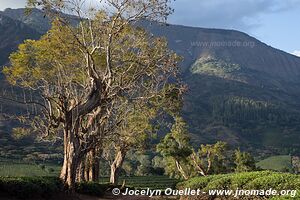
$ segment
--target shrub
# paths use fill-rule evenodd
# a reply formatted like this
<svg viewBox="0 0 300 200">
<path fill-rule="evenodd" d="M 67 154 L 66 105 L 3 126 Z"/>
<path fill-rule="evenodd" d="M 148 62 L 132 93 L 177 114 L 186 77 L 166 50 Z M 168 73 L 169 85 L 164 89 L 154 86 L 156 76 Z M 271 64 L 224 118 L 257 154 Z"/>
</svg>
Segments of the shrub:
<svg viewBox="0 0 300 200">
<path fill-rule="evenodd" d="M 269 189 L 271 188 L 279 190 L 288 189 L 297 189 L 297 185 L 298 187 L 300 186 L 296 183 L 299 182 L 300 177 L 291 174 L 281 173 L 273 173 L 267 176 L 260 176 L 246 184 L 245 188 L 246 187 L 248 189 Z"/>
<path fill-rule="evenodd" d="M 205 190 L 214 189 L 227 189 L 231 188 L 231 184 L 232 180 L 231 177 L 223 176 L 225 177 L 216 178 L 218 179 L 213 179 L 209 182 L 205 188 Z"/>
<path fill-rule="evenodd" d="M 205 177 L 201 177 L 193 178 L 185 182 L 182 182 L 177 185 L 177 187 L 182 188 L 194 188 L 201 189 L 205 188 L 208 184 L 213 178 L 213 176 L 209 176 Z"/>
<path fill-rule="evenodd" d="M 271 188 L 278 191 L 283 190 L 298 190 L 297 199 L 300 198 L 300 176 L 286 173 L 273 172 L 269 171 L 262 171 L 258 172 L 247 172 L 232 174 L 216 175 L 205 177 L 196 177 L 181 183 L 177 184 L 177 188 L 183 188 L 200 189 L 206 191 L 210 189 L 230 189 L 234 190 L 239 189 L 256 190 L 267 190 Z M 294 199 L 289 197 L 274 197 L 273 200 Z"/>
<path fill-rule="evenodd" d="M 59 179 L 54 177 L 46 177 L 16 178 L 8 178 L 0 177 L 0 192 L 4 194 L 22 199 L 26 199 L 36 197 L 45 197 L 49 198 L 54 194 L 62 190 L 62 185 Z"/>
<path fill-rule="evenodd" d="M 105 193 L 107 189 L 108 191 L 109 185 L 107 184 L 101 184 L 93 182 L 81 182 L 76 184 L 76 192 L 78 193 L 90 195 L 95 196 L 102 197 Z"/>
<path fill-rule="evenodd" d="M 246 173 L 248 172 L 233 174 L 232 177 L 232 187 L 233 189 L 240 188 L 244 188 L 245 185 L 249 182 L 257 178 L 258 177 L 262 177 L 267 176 L 273 173 L 269 171 L 260 171 L 262 172 L 258 172 Z"/>
<path fill-rule="evenodd" d="M 45 170 L 46 166 L 43 164 L 39 164 L 39 167 L 43 170 Z"/>
<path fill-rule="evenodd" d="M 46 168 L 46 171 L 49 173 L 53 173 L 55 170 L 52 168 Z"/>
</svg>

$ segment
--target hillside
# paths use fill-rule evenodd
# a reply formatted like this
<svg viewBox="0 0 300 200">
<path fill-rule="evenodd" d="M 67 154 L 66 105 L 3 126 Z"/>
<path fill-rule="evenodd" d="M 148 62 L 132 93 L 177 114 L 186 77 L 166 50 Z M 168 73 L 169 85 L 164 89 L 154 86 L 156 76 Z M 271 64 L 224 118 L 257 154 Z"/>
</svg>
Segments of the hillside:
<svg viewBox="0 0 300 200">
<path fill-rule="evenodd" d="M 164 26 L 152 23 L 143 22 L 142 25 L 155 35 L 166 37 L 171 48 L 184 58 L 182 65 L 183 78 L 190 88 L 186 97 L 184 109 L 184 114 L 191 127 L 195 143 L 208 143 L 223 140 L 238 146 L 267 154 L 278 153 L 299 153 L 300 127 L 300 58 L 269 46 L 246 34 L 235 30 L 208 29 L 171 25 Z"/>
<path fill-rule="evenodd" d="M 18 45 L 19 44 L 25 39 L 31 38 L 33 39 L 37 39 L 40 35 L 36 30 L 31 28 L 25 24 L 20 21 L 12 19 L 13 18 L 8 17 L 1 12 L 0 13 L 0 42 L 1 40 L 0 47 L 0 66 L 4 65 L 8 61 L 8 57 L 10 53 L 16 49 Z"/>
<path fill-rule="evenodd" d="M 197 28 L 173 25 L 161 25 L 142 21 L 139 25 L 144 27 L 157 36 L 162 36 L 167 38 L 170 48 L 183 57 L 181 65 L 183 80 L 189 85 L 189 90 L 186 95 L 183 113 L 191 128 L 194 144 L 214 142 L 218 140 L 224 140 L 243 149 L 246 148 L 264 155 L 280 153 L 289 154 L 299 154 L 300 126 L 300 58 L 271 47 L 244 33 L 232 30 Z M 8 9 L 0 13 L 0 65 L 6 63 L 10 53 L 15 50 L 17 45 L 27 38 L 37 38 L 49 28 L 49 23 L 41 11 L 35 9 L 29 17 L 23 17 L 24 9 Z M 7 85 L 1 84 L 1 88 L 7 88 Z M 7 101 L 1 103 L 7 106 Z M 0 81 L 3 83 L 3 76 Z"/>
<path fill-rule="evenodd" d="M 2 72 L 2 66 L 8 64 L 10 54 L 17 49 L 18 45 L 26 39 L 37 39 L 41 36 L 35 29 L 31 28 L 25 24 L 20 21 L 11 18 L 3 14 L 3 12 L 0 12 L 0 69 Z M 20 111 L 20 107 L 16 105 L 11 102 L 4 101 L 0 99 L 0 105 L 1 112 L 5 113 L 12 112 L 17 110 Z M 0 73 L 0 90 L 1 94 L 7 94 L 8 89 L 9 91 L 16 90 L 10 87 L 6 82 L 4 77 L 2 73 Z M 8 123 L 5 123 L 5 126 L 8 126 Z M 1 114 L 0 117 L 1 119 Z"/>
<path fill-rule="evenodd" d="M 183 65 L 184 71 L 188 70 L 199 58 L 213 58 L 236 64 L 248 69 L 265 73 L 275 77 L 279 77 L 285 80 L 293 81 L 297 81 L 300 76 L 300 58 L 277 49 L 273 48 L 246 34 L 235 30 L 214 29 L 189 27 L 177 25 L 170 25 L 164 26 L 153 23 L 143 22 L 142 26 L 149 30 L 154 35 L 166 37 L 169 42 L 171 50 L 172 49 L 184 57 L 184 63 Z"/>
</svg>

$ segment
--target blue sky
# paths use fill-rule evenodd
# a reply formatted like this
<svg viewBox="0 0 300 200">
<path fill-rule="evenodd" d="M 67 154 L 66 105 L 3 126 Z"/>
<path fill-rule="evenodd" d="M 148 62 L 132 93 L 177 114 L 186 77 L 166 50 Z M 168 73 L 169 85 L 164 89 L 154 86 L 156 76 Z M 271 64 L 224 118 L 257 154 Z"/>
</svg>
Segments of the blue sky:
<svg viewBox="0 0 300 200">
<path fill-rule="evenodd" d="M 247 33 L 272 46 L 286 51 L 292 53 L 298 51 L 300 57 L 300 26 L 299 22 L 300 16 L 300 0 L 177 0 L 171 4 L 175 10 L 175 13 L 170 17 L 169 22 L 173 24 L 178 24 L 190 26 L 215 28 L 236 29 Z M 25 0 L 0 0 L 0 11 L 8 7 L 13 8 L 24 7 L 25 3 Z"/>
</svg>

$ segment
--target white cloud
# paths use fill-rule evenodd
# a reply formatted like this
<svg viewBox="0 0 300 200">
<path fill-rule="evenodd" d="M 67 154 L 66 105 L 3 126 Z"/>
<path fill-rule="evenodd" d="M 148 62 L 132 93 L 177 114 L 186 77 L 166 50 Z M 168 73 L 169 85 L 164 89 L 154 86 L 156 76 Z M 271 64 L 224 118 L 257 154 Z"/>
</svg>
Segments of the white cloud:
<svg viewBox="0 0 300 200">
<path fill-rule="evenodd" d="M 25 7 L 26 3 L 26 0 L 8 0 L 10 1 L 6 0 L 0 0 L 0 11 L 5 9 L 8 8 L 20 8 Z"/>
<path fill-rule="evenodd" d="M 260 16 L 264 14 L 269 14 L 287 11 L 294 9 L 300 6 L 300 0 L 284 0 L 286 1 L 278 0 L 221 0 L 178 0 L 173 3 L 173 8 L 175 9 L 175 13 L 170 18 L 170 23 L 182 24 L 201 27 L 224 28 L 243 30 L 248 30 L 261 24 Z"/>
<path fill-rule="evenodd" d="M 295 50 L 292 54 L 297 56 L 300 57 L 300 50 Z"/>
</svg>

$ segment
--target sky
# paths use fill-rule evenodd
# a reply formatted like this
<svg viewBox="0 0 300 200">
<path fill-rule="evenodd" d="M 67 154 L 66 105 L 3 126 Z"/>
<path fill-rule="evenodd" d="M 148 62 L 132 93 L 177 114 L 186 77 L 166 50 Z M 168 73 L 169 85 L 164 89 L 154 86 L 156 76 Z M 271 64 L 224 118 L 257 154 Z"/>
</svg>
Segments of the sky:
<svg viewBox="0 0 300 200">
<path fill-rule="evenodd" d="M 169 19 L 169 23 L 190 26 L 199 27 L 216 28 L 233 29 L 245 32 L 274 47 L 294 54 L 300 56 L 300 21 L 300 0 L 178 0 L 172 2 L 172 6 L 175 10 L 174 14 Z M 0 10 L 10 7 L 11 8 L 19 8 L 25 6 L 25 0 L 0 0 Z"/>
</svg>

